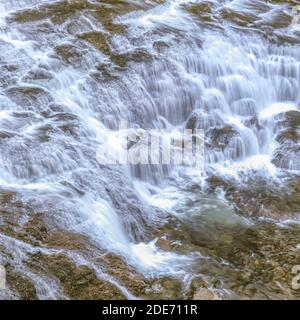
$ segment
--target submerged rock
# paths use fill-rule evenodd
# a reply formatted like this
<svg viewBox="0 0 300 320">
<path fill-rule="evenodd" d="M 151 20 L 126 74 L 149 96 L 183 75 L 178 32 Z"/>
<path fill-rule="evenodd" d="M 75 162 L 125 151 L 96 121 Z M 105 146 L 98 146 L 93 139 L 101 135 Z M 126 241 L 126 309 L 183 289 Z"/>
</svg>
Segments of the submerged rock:
<svg viewBox="0 0 300 320">
<path fill-rule="evenodd" d="M 210 142 L 213 147 L 222 148 L 223 150 L 223 148 L 227 147 L 234 137 L 238 135 L 238 132 L 231 126 L 230 125 L 226 125 L 226 126 L 218 128 L 214 128 L 208 131 L 208 134 L 210 138 Z"/>
<path fill-rule="evenodd" d="M 273 162 L 277 167 L 285 169 L 294 170 L 300 170 L 300 111 L 290 111 L 285 113 L 278 116 L 278 127 L 282 128 L 279 132 L 276 138 L 279 144 L 279 145 L 274 152 L 273 157 Z"/>
<path fill-rule="evenodd" d="M 33 86 L 27 85 L 29 86 L 16 87 L 12 87 L 6 90 L 6 92 L 15 103 L 25 106 L 30 110 L 36 111 L 37 107 L 38 109 L 45 106 L 52 102 L 53 102 L 53 97 L 52 99 L 51 94 L 44 89 L 40 87 Z"/>
<path fill-rule="evenodd" d="M 221 177 L 217 176 L 211 176 L 208 180 L 210 190 L 214 191 L 219 187 L 225 191 L 225 197 L 232 202 L 239 213 L 246 216 L 259 217 L 267 217 L 278 220 L 296 217 L 300 212 L 300 199 L 298 195 L 297 185 L 298 185 L 297 178 L 292 179 L 286 186 L 279 186 L 265 180 L 261 177 L 257 177 L 257 179 L 249 179 L 247 184 L 232 181 L 228 181 Z"/>
</svg>

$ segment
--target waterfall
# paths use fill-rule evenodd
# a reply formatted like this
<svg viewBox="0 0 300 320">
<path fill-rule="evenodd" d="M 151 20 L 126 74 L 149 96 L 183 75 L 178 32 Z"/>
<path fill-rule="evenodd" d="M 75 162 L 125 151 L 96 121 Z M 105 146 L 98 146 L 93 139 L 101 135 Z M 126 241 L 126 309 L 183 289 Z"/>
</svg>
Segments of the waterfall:
<svg viewBox="0 0 300 320">
<path fill-rule="evenodd" d="M 219 176 L 243 184 L 255 173 L 267 179 L 281 179 L 283 174 L 298 174 L 300 169 L 299 152 L 284 134 L 288 135 L 289 123 L 299 116 L 300 90 L 300 62 L 299 35 L 290 23 L 283 23 L 276 29 L 275 20 L 283 16 L 292 20 L 292 13 L 288 4 L 275 4 L 258 0 L 211 1 L 183 0 L 149 1 L 128 1 L 128 7 L 111 5 L 113 18 L 109 20 L 102 12 L 106 7 L 99 1 L 0 0 L 0 66 L 2 76 L 0 82 L 0 194 L 10 194 L 25 206 L 17 223 L 23 226 L 30 218 L 28 211 L 45 215 L 51 229 L 61 229 L 87 236 L 99 248 L 116 254 L 146 277 L 173 276 L 183 279 L 190 273 L 188 265 L 203 255 L 193 249 L 189 252 L 163 251 L 157 244 L 157 236 L 153 233 L 171 219 L 185 220 L 185 199 L 194 199 L 185 186 L 194 185 L 206 189 L 208 177 Z M 154 164 L 120 165 L 99 163 L 99 149 L 117 153 L 126 145 L 127 133 L 119 128 L 122 121 L 126 121 L 131 129 L 157 130 L 159 138 L 169 142 L 166 130 L 173 136 L 185 129 L 203 130 L 205 141 L 205 166 L 203 170 L 183 165 Z M 51 299 L 63 295 L 53 280 L 31 276 L 33 283 L 40 288 L 39 297 Z M 205 23 L 190 9 L 201 4 L 209 8 L 210 19 Z M 0 236 L 0 244 L 9 252 L 22 249 L 23 243 L 7 241 L 5 236 Z M 243 226 L 252 224 L 245 218 L 241 218 L 229 209 L 224 219 Z M 33 274 L 25 264 L 19 261 L 15 268 L 22 273 Z M 24 250 L 24 261 L 37 249 L 28 244 Z M 109 281 L 124 289 L 121 281 L 112 277 Z M 221 208 L 226 201 L 218 198 L 214 205 Z M 49 285 L 56 289 L 48 294 L 44 292 Z M 268 38 L 270 28 L 274 28 L 272 40 Z M 292 134 L 299 135 L 297 124 Z M 90 261 L 90 265 L 99 272 L 99 268 Z M 80 260 L 77 256 L 71 255 L 75 262 Z M 9 261 L 10 257 L 3 257 L 3 262 Z M 230 13 L 233 20 L 225 20 Z"/>
</svg>

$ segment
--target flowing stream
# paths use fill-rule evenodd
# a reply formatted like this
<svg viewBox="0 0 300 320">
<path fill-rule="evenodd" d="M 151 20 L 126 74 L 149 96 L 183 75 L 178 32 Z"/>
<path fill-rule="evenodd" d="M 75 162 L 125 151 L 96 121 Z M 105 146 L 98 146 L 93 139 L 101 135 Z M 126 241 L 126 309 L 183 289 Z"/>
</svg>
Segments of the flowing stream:
<svg viewBox="0 0 300 320">
<path fill-rule="evenodd" d="M 215 299 L 250 298 L 300 298 L 300 293 L 292 285 L 292 268 L 300 263 L 300 29 L 294 8 L 298 1 L 232 0 L 107 0 L 0 0 L 0 7 L 0 263 L 7 268 L 7 289 L 0 289 L 0 299 L 32 298 L 47 299 L 97 298 L 210 298 Z M 204 130 L 205 150 L 204 170 L 185 165 L 108 165 L 99 163 L 99 150 L 119 150 L 124 135 L 119 124 L 126 120 L 132 128 L 168 130 L 175 133 L 185 128 Z"/>
</svg>

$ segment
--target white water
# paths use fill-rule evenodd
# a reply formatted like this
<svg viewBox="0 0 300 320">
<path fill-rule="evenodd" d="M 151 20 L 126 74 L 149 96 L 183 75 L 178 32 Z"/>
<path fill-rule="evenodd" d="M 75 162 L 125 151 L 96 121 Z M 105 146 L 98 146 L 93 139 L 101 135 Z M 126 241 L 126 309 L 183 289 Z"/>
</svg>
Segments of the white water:
<svg viewBox="0 0 300 320">
<path fill-rule="evenodd" d="M 275 138 L 281 129 L 277 124 L 279 115 L 285 112 L 299 110 L 300 94 L 300 45 L 279 46 L 264 39 L 260 32 L 239 32 L 224 22 L 219 28 L 204 27 L 182 6 L 202 1 L 170 0 L 161 5 L 155 5 L 118 17 L 115 22 L 124 26 L 128 32 L 113 35 L 111 42 L 114 53 L 128 55 L 138 50 L 146 51 L 152 58 L 151 62 L 130 63 L 126 70 L 120 72 L 116 81 L 103 81 L 93 77 L 100 75 L 96 65 L 108 65 L 110 57 L 86 43 L 78 41 L 78 33 L 103 31 L 104 27 L 89 13 L 77 14 L 76 26 L 69 19 L 58 28 L 47 20 L 46 28 L 54 28 L 45 36 L 43 25 L 36 21 L 24 23 L 25 27 L 8 21 L 17 12 L 27 9 L 34 9 L 51 1 L 2 1 L 0 5 L 0 54 L 3 73 L 0 101 L 0 129 L 10 138 L 1 140 L 0 179 L 2 190 L 17 192 L 20 199 L 37 211 L 46 212 L 56 226 L 85 234 L 105 249 L 115 252 L 146 275 L 155 276 L 165 274 L 184 275 L 185 266 L 193 257 L 163 251 L 155 246 L 156 239 L 145 232 L 148 226 L 155 228 L 163 224 L 168 214 L 175 214 L 172 209 L 182 203 L 180 186 L 195 178 L 200 186 L 211 173 L 229 176 L 238 180 L 257 170 L 263 175 L 274 177 L 283 170 L 272 163 L 278 143 Z M 206 172 L 182 168 L 167 168 L 167 176 L 164 168 L 159 167 L 153 172 L 152 166 L 140 166 L 136 171 L 129 167 L 100 167 L 96 156 L 100 147 L 120 149 L 120 135 L 116 130 L 120 120 L 125 119 L 131 124 L 147 128 L 183 128 L 193 113 L 198 113 L 198 128 L 205 130 L 207 139 L 211 146 L 206 149 Z M 247 0 L 212 2 L 216 18 L 224 8 L 255 15 L 264 22 L 281 8 L 289 13 L 287 5 L 264 5 L 259 13 Z M 54 47 L 74 44 L 84 53 L 79 62 L 67 63 L 55 52 Z M 210 129 L 230 127 L 235 133 L 226 146 L 220 147 L 213 145 Z M 293 35 L 293 28 L 289 26 L 281 32 Z M 300 170 L 294 161 L 287 169 Z M 181 181 L 182 170 L 186 176 L 186 182 Z M 43 74 L 35 79 L 31 74 Z M 158 188 L 153 181 L 162 183 Z M 258 8 L 262 1 L 255 1 Z"/>
</svg>

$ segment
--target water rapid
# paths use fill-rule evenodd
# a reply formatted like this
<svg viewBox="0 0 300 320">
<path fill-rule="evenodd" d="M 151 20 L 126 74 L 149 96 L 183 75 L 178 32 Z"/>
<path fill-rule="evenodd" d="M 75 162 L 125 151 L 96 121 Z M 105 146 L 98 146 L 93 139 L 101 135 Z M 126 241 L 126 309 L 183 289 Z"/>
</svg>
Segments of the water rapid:
<svg viewBox="0 0 300 320">
<path fill-rule="evenodd" d="M 59 299 L 98 297 L 98 282 L 104 283 L 108 297 L 139 298 L 191 298 L 194 294 L 195 280 L 200 278 L 211 298 L 227 298 L 299 296 L 289 285 L 290 274 L 281 265 L 292 266 L 299 257 L 300 163 L 300 54 L 298 25 L 293 23 L 293 1 L 233 0 L 119 0 L 0 0 L 0 200 L 0 263 L 8 267 L 8 289 L 0 291 L 0 298 L 7 299 L 24 297 L 24 292 L 15 284 L 21 281 L 28 289 L 24 298 Z M 119 150 L 125 138 L 119 124 L 126 120 L 131 128 L 170 130 L 177 133 L 184 129 L 203 129 L 205 140 L 204 171 L 185 165 L 107 165 L 99 163 L 99 150 Z M 82 274 L 92 277 L 92 284 L 88 283 L 83 296 L 77 296 L 81 289 L 73 286 Z M 58 272 L 59 268 L 67 268 L 64 277 Z"/>
</svg>

